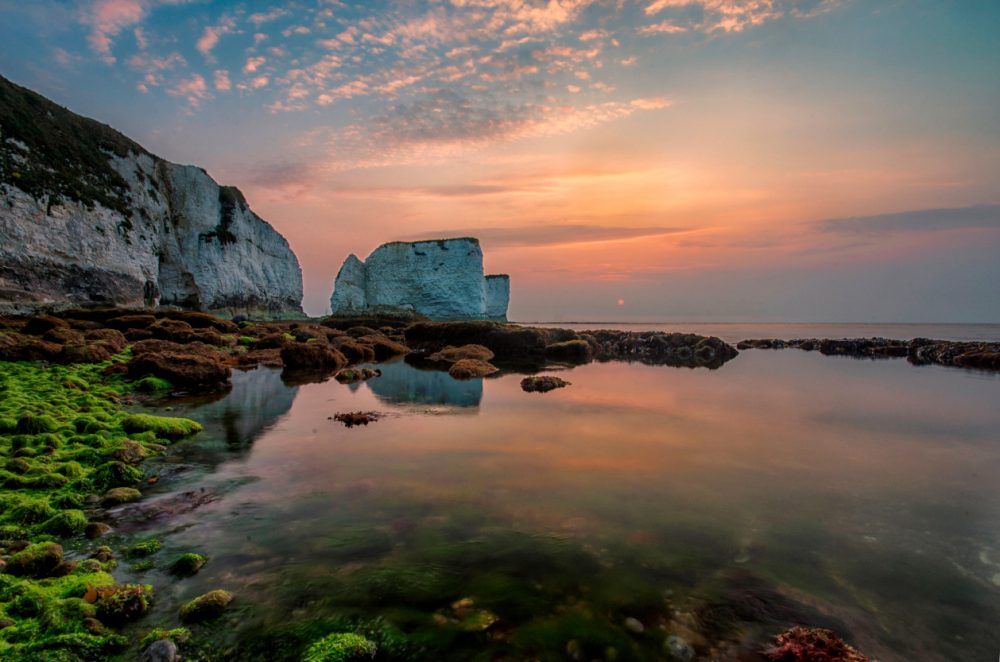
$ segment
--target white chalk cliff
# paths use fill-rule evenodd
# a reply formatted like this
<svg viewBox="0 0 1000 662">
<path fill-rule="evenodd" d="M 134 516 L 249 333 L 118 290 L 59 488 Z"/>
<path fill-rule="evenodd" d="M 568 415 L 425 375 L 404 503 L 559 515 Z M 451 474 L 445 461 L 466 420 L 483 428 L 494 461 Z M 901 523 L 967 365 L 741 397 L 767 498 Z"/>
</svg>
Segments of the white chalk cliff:
<svg viewBox="0 0 1000 662">
<path fill-rule="evenodd" d="M 345 315 L 369 312 L 415 312 L 433 319 L 506 319 L 509 297 L 509 278 L 505 275 L 484 275 L 482 250 L 478 240 L 471 237 L 411 242 L 392 242 L 379 246 L 363 262 L 352 254 L 345 261 L 336 278 L 330 306 L 334 315 Z"/>
<path fill-rule="evenodd" d="M 157 157 L 109 127 L 77 115 L 0 77 L 0 311 L 17 312 L 82 305 L 173 305 L 228 314 L 244 313 L 274 315 L 301 313 L 302 277 L 298 261 L 284 237 L 251 211 L 241 192 L 232 187 L 220 187 L 202 168 L 173 164 Z"/>
</svg>

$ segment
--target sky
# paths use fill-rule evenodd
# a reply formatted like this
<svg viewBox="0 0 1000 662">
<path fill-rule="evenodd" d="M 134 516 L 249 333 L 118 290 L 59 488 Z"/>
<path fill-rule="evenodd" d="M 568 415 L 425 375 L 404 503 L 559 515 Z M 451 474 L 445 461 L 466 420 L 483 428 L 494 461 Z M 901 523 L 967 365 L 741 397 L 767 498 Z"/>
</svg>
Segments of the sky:
<svg viewBox="0 0 1000 662">
<path fill-rule="evenodd" d="M 510 273 L 512 321 L 705 321 L 1000 322 L 1000 38 L 1000 3 L 995 0 L 326 0 L 239 2 L 191 0 L 0 0 L 0 73 L 76 111 L 111 125 L 167 160 L 203 166 L 218 182 L 241 187 L 254 210 L 285 235 L 303 265 L 306 312 L 324 314 L 338 268 L 350 252 L 362 258 L 385 241 L 472 235 L 481 238 L 488 273 Z"/>
</svg>

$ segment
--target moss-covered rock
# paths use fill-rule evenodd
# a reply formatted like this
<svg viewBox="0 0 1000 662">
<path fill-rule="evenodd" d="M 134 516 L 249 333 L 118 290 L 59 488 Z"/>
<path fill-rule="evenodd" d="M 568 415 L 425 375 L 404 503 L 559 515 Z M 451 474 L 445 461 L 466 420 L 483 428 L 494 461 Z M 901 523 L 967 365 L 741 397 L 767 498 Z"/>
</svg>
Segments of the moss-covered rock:
<svg viewBox="0 0 1000 662">
<path fill-rule="evenodd" d="M 207 562 L 207 558 L 201 554 L 193 553 L 185 553 L 176 559 L 170 566 L 170 573 L 179 577 L 188 577 L 198 573 Z"/>
<path fill-rule="evenodd" d="M 140 500 L 143 494 L 137 489 L 128 487 L 113 488 L 107 491 L 102 498 L 102 505 L 106 507 L 111 507 Z"/>
<path fill-rule="evenodd" d="M 218 618 L 223 614 L 233 599 L 233 595 L 226 590 L 216 589 L 200 596 L 192 600 L 181 607 L 179 614 L 181 621 L 185 623 L 197 623 Z"/>
<path fill-rule="evenodd" d="M 45 532 L 61 536 L 69 536 L 76 535 L 83 532 L 87 525 L 88 521 L 86 516 L 81 510 L 72 509 L 61 511 L 41 524 L 40 529 Z"/>
<path fill-rule="evenodd" d="M 303 662 L 359 662 L 372 659 L 377 651 L 377 645 L 360 635 L 352 633 L 334 633 L 323 638 L 310 645 L 302 658 Z"/>
<path fill-rule="evenodd" d="M 153 376 L 147 376 L 135 382 L 134 387 L 136 391 L 149 393 L 154 392 L 168 391 L 173 388 L 172 384 L 165 379 Z"/>
<path fill-rule="evenodd" d="M 156 539 L 149 539 L 134 544 L 125 550 L 124 554 L 126 558 L 140 558 L 149 556 L 159 551 L 162 547 L 162 543 Z"/>
<path fill-rule="evenodd" d="M 97 490 L 107 490 L 116 487 L 125 487 L 137 485 L 143 478 L 143 471 L 119 461 L 112 461 L 101 464 L 92 475 L 91 482 Z"/>
<path fill-rule="evenodd" d="M 482 360 L 465 358 L 467 359 L 461 359 L 452 364 L 448 372 L 453 378 L 463 380 L 486 376 L 497 372 L 498 370 L 494 365 Z"/>
<path fill-rule="evenodd" d="M 121 423 L 126 432 L 138 432 L 151 431 L 159 438 L 171 440 L 177 440 L 195 434 L 203 429 L 201 425 L 195 421 L 186 418 L 164 417 L 145 414 L 134 414 L 125 418 Z"/>
<path fill-rule="evenodd" d="M 56 543 L 49 542 L 34 544 L 15 554 L 9 559 L 4 569 L 6 573 L 16 576 L 39 578 L 50 576 L 63 561 L 63 547 Z"/>
<path fill-rule="evenodd" d="M 111 625 L 120 625 L 136 619 L 146 614 L 151 606 L 152 598 L 152 587 L 148 585 L 128 584 L 124 584 L 98 589 L 98 616 L 102 622 Z"/>
</svg>

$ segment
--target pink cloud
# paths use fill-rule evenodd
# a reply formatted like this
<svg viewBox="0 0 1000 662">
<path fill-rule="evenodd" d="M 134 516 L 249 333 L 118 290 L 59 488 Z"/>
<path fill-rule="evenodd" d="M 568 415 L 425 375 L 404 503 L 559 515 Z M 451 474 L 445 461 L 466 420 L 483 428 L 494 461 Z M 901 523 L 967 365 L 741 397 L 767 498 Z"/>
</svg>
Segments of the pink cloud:
<svg viewBox="0 0 1000 662">
<path fill-rule="evenodd" d="M 211 60 L 211 53 L 218 43 L 222 35 L 232 33 L 236 28 L 236 23 L 234 19 L 230 17 L 225 17 L 216 25 L 206 27 L 202 35 L 198 40 L 196 44 L 197 49 L 202 55 Z"/>
<path fill-rule="evenodd" d="M 227 91 L 231 89 L 232 85 L 230 80 L 228 71 L 223 69 L 214 71 L 214 86 L 217 91 Z"/>
<path fill-rule="evenodd" d="M 184 97 L 192 108 L 198 107 L 202 101 L 210 97 L 206 80 L 199 74 L 193 74 L 191 77 L 180 80 L 172 86 L 167 89 L 167 93 L 172 96 Z"/>
<path fill-rule="evenodd" d="M 254 57 L 248 58 L 243 68 L 244 73 L 254 73 L 266 62 L 266 58 L 262 56 L 258 56 Z"/>
</svg>

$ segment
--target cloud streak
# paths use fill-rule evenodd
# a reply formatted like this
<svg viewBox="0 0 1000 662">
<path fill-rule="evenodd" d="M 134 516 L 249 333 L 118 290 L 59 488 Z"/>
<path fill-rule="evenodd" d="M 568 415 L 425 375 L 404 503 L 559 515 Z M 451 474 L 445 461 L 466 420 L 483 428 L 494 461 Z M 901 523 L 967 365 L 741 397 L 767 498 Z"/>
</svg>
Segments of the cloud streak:
<svg viewBox="0 0 1000 662">
<path fill-rule="evenodd" d="M 823 232 L 872 235 L 877 234 L 931 232 L 968 229 L 987 229 L 1000 230 L 1000 205 L 986 204 L 967 207 L 918 210 L 878 215 L 850 217 L 823 220 L 817 224 Z"/>
<path fill-rule="evenodd" d="M 598 242 L 619 241 L 687 232 L 690 228 L 674 227 L 637 227 L 635 228 L 571 224 L 567 225 L 487 227 L 469 229 L 463 228 L 462 232 L 479 238 L 482 243 L 491 248 L 510 247 L 526 247 L 564 245 Z M 416 235 L 407 235 L 396 238 L 403 241 L 413 241 L 435 236 L 447 236 L 456 232 L 453 228 L 445 230 L 432 230 Z"/>
</svg>

